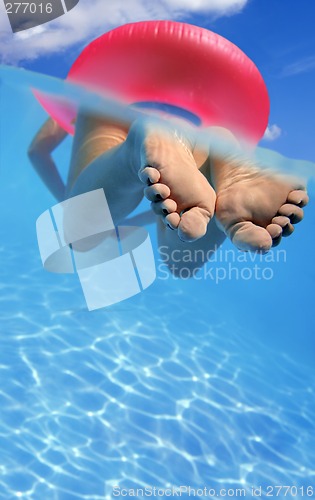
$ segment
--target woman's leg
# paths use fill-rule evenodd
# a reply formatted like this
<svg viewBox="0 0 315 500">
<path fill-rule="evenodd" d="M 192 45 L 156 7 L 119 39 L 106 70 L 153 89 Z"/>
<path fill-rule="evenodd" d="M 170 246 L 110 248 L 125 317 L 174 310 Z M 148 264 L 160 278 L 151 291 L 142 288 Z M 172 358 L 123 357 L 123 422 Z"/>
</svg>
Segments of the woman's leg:
<svg viewBox="0 0 315 500">
<path fill-rule="evenodd" d="M 132 167 L 132 146 L 127 138 L 128 129 L 121 124 L 110 122 L 104 119 L 80 113 L 76 123 L 76 133 L 74 138 L 71 162 L 67 186 L 67 198 L 87 192 L 103 188 L 115 224 L 117 224 L 133 211 L 143 198 L 143 186 L 136 172 Z"/>
</svg>

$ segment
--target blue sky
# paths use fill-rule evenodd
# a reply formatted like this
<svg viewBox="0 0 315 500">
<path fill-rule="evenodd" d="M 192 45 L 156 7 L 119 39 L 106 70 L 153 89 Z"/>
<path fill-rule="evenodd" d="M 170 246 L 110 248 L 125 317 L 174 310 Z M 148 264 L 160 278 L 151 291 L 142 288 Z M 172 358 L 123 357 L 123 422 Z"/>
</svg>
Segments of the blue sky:
<svg viewBox="0 0 315 500">
<path fill-rule="evenodd" d="M 276 150 L 290 157 L 315 161 L 315 150 L 313 146 L 313 136 L 315 129 L 315 110 L 314 99 L 315 77 L 315 37 L 314 33 L 315 11 L 315 2 L 308 0 L 196 0 L 157 0 L 148 5 L 148 0 L 130 0 L 126 9 L 126 2 L 118 0 L 111 2 L 107 0 L 80 0 L 78 6 L 65 16 L 34 30 L 29 30 L 18 35 L 10 33 L 4 19 L 0 22 L 0 48 L 3 62 L 14 64 L 36 71 L 63 78 L 84 45 L 103 32 L 125 22 L 161 18 L 181 20 L 210 29 L 227 38 L 240 47 L 256 64 L 262 73 L 269 91 L 271 103 L 270 124 L 272 141 L 263 141 L 263 145 Z"/>
</svg>

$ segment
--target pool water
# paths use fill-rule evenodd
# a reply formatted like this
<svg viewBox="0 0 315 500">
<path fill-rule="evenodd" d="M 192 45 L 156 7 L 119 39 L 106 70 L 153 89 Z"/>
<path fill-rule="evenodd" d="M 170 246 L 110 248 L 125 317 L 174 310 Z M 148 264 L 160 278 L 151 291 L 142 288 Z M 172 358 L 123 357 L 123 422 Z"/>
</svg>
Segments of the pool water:
<svg viewBox="0 0 315 500">
<path fill-rule="evenodd" d="M 237 496 L 253 497 L 253 486 L 262 498 L 308 498 L 315 495 L 315 376 L 313 294 L 315 280 L 313 253 L 315 208 L 310 202 L 305 219 L 290 239 L 286 240 L 267 257 L 253 262 L 248 256 L 244 262 L 227 242 L 214 261 L 209 263 L 201 279 L 179 280 L 167 276 L 156 252 L 157 280 L 147 290 L 121 303 L 91 312 L 87 310 L 77 275 L 50 274 L 43 269 L 38 250 L 35 226 L 36 218 L 55 203 L 36 176 L 26 155 L 28 145 L 46 116 L 29 90 L 19 90 L 1 82 L 1 224 L 0 369 L 1 376 L 0 399 L 0 498 L 47 500 L 142 498 L 142 492 L 157 496 L 177 496 L 182 485 L 181 498 L 189 498 L 210 492 L 218 498 Z M 70 155 L 71 140 L 67 138 L 54 157 L 65 178 Z M 154 225 L 148 228 L 154 248 L 156 244 Z M 255 264 L 260 268 L 260 279 L 253 272 Z M 147 210 L 149 205 L 144 202 L 138 211 Z"/>
</svg>

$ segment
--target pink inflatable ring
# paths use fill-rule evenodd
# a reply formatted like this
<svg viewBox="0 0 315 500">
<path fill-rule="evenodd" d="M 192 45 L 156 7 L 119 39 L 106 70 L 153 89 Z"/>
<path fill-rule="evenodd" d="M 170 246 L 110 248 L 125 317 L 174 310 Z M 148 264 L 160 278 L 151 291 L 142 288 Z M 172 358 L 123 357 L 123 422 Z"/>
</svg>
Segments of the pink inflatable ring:
<svg viewBox="0 0 315 500">
<path fill-rule="evenodd" d="M 204 127 L 213 125 L 226 127 L 239 136 L 243 136 L 253 142 L 258 142 L 264 133 L 268 122 L 269 110 L 269 100 L 267 90 L 261 75 L 254 63 L 236 46 L 224 38 L 208 30 L 187 24 L 168 21 L 149 21 L 124 25 L 104 34 L 92 42 L 85 48 L 71 67 L 67 79 L 99 93 L 105 94 L 127 105 L 135 105 L 139 107 L 156 107 L 185 117 L 194 123 Z M 74 132 L 72 123 L 77 111 L 49 97 L 41 96 L 39 100 L 49 114 L 70 133 Z"/>
</svg>

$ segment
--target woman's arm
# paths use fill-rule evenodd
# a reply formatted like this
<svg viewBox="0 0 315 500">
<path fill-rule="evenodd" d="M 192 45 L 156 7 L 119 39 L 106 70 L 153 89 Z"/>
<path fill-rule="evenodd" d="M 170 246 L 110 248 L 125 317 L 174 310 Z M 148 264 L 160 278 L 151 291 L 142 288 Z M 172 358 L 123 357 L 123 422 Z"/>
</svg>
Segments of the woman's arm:
<svg viewBox="0 0 315 500">
<path fill-rule="evenodd" d="M 67 132 L 63 129 L 51 118 L 49 118 L 40 129 L 34 138 L 28 149 L 28 156 L 36 171 L 55 198 L 59 201 L 63 201 L 65 197 L 65 186 L 62 180 L 51 155 L 53 151 L 63 140 L 67 136 Z"/>
</svg>

